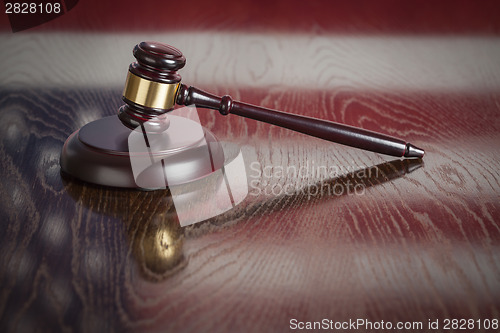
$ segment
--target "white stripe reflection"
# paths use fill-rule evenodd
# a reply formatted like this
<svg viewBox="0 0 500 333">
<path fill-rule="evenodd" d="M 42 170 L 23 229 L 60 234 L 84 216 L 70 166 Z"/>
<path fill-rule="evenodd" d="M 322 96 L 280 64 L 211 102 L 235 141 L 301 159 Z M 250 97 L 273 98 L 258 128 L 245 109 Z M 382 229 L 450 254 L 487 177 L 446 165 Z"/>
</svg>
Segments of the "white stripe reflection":
<svg viewBox="0 0 500 333">
<path fill-rule="evenodd" d="M 68 33 L 34 34 L 0 34 L 0 40 L 3 50 L 0 56 L 0 82 L 9 87 L 37 86 L 48 87 L 123 87 L 129 64 L 135 60 L 132 54 L 133 47 L 142 40 L 154 40 L 175 46 L 183 52 L 187 60 L 186 67 L 179 72 L 186 84 L 194 85 L 244 88 L 249 87 L 282 87 L 306 89 L 332 89 L 339 88 L 402 91 L 422 90 L 436 92 L 463 90 L 484 92 L 500 89 L 500 38 L 485 36 L 374 36 L 286 34 L 282 33 L 254 34 L 208 32 L 170 33 L 100 34 Z"/>
</svg>

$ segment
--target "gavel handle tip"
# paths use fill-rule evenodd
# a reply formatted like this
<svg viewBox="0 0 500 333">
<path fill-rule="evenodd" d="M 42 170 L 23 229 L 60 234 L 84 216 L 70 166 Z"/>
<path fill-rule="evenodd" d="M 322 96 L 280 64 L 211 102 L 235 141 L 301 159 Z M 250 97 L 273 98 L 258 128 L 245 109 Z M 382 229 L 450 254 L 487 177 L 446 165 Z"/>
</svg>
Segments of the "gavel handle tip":
<svg viewBox="0 0 500 333">
<path fill-rule="evenodd" d="M 425 152 L 424 150 L 413 145 L 409 143 L 407 143 L 406 148 L 406 150 L 404 154 L 404 157 L 411 158 L 421 158 L 424 156 Z"/>
</svg>

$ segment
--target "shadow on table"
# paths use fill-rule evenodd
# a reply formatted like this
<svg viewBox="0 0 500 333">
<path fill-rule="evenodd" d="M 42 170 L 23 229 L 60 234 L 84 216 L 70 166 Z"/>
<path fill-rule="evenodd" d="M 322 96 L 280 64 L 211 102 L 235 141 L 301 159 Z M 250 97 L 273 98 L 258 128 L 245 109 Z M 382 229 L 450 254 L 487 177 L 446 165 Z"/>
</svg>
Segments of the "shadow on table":
<svg viewBox="0 0 500 333">
<path fill-rule="evenodd" d="M 245 216 L 254 215 L 261 210 L 267 214 L 275 210 L 285 209 L 308 202 L 314 204 L 319 201 L 330 200 L 350 193 L 344 189 L 360 187 L 366 188 L 389 182 L 417 169 L 423 165 L 422 159 L 399 159 L 355 171 L 316 183 L 296 190 L 295 192 L 281 195 L 265 200 L 244 201 L 232 210 L 191 226 L 181 227 L 169 189 L 153 191 L 144 191 L 110 188 L 84 183 L 63 174 L 63 180 L 67 191 L 72 198 L 91 211 L 120 219 L 125 224 L 127 236 L 134 258 L 145 278 L 154 281 L 161 281 L 177 273 L 188 264 L 183 251 L 186 230 L 189 230 L 189 237 L 228 227 L 243 220 Z M 313 192 L 315 200 L 310 200 Z M 340 192 L 341 187 L 344 191 Z"/>
<path fill-rule="evenodd" d="M 190 232 L 188 236 L 197 235 L 204 232 L 195 229 L 209 229 L 213 230 L 222 227 L 226 227 L 238 222 L 246 216 L 262 214 L 267 214 L 278 211 L 304 205 L 314 205 L 320 202 L 331 201 L 342 196 L 355 195 L 360 188 L 364 192 L 367 188 L 386 183 L 399 178 L 425 165 L 421 158 L 415 159 L 398 159 L 365 168 L 359 169 L 331 178 L 324 179 L 315 183 L 296 188 L 291 191 L 287 189 L 282 191 L 277 195 L 262 195 L 263 199 L 258 198 L 252 201 L 248 200 L 235 208 L 231 211 L 197 224 L 184 228 Z"/>
</svg>

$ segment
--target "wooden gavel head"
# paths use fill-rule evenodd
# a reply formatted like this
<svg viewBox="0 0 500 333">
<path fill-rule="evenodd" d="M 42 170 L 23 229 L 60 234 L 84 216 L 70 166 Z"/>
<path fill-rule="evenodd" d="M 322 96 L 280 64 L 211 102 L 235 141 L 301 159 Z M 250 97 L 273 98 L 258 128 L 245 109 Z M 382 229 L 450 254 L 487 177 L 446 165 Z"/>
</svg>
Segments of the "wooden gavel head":
<svg viewBox="0 0 500 333">
<path fill-rule="evenodd" d="M 119 109 L 118 117 L 125 126 L 133 129 L 148 121 L 149 128 L 155 128 L 159 131 L 165 130 L 169 125 L 166 113 L 172 110 L 175 104 L 176 96 L 180 86 L 181 77 L 176 71 L 184 67 L 186 60 L 182 53 L 177 49 L 171 46 L 165 44 L 154 42 L 142 42 L 134 47 L 133 54 L 138 61 L 130 64 L 123 94 L 123 99 L 126 104 Z"/>
</svg>

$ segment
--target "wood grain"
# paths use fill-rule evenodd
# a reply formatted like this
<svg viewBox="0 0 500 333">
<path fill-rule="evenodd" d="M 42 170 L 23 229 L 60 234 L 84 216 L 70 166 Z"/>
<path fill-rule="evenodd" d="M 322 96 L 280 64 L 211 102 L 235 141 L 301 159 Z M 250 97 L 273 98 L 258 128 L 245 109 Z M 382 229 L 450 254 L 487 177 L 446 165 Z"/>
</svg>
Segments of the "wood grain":
<svg viewBox="0 0 500 333">
<path fill-rule="evenodd" d="M 422 322 L 426 331 L 443 331 L 443 319 L 500 319 L 500 147 L 500 86 L 497 60 L 482 54 L 478 66 L 463 68 L 461 61 L 447 64 L 464 80 L 448 89 L 426 88 L 424 84 L 410 85 L 398 90 L 384 84 L 368 89 L 369 84 L 341 84 L 300 86 L 288 83 L 290 73 L 272 57 L 265 57 L 276 83 L 257 85 L 247 76 L 248 84 L 238 85 L 238 65 L 227 66 L 219 78 L 213 66 L 211 74 L 201 78 L 199 62 L 189 83 L 217 94 L 227 94 L 246 102 L 353 125 L 404 138 L 427 150 L 423 161 L 404 161 L 345 147 L 236 116 L 221 117 L 216 111 L 200 111 L 201 122 L 223 140 L 241 145 L 250 186 L 247 198 L 232 211 L 181 229 L 169 190 L 146 192 L 106 188 L 85 184 L 60 174 L 59 155 L 67 136 L 89 121 L 114 114 L 121 104 L 121 85 L 112 80 L 96 87 L 84 84 L 78 74 L 98 80 L 100 73 L 87 73 L 94 69 L 108 74 L 111 70 L 99 66 L 58 64 L 69 71 L 54 74 L 55 64 L 31 71 L 22 66 L 11 68 L 12 80 L 0 89 L 0 329 L 4 332 L 200 332 L 290 332 L 290 318 L 306 321 L 357 319 Z M 357 83 L 369 78 L 404 79 L 384 65 L 356 77 Z M 50 63 L 51 49 L 44 49 L 44 34 L 19 37 L 23 41 L 34 39 L 40 63 Z M 299 41 L 318 48 L 316 54 L 334 54 L 337 46 L 303 35 Z M 346 82 L 336 76 L 341 72 L 355 73 L 356 67 L 346 59 L 346 68 L 325 70 L 322 82 Z M 196 45 L 186 40 L 193 54 L 207 52 L 210 60 L 217 57 L 217 48 L 204 49 L 208 44 Z M 329 68 L 331 57 L 315 57 L 318 68 Z M 17 52 L 6 52 L 3 66 L 16 63 Z M 427 330 L 428 320 L 441 320 L 439 330 Z M 462 41 L 473 50 L 476 41 L 472 38 Z M 31 57 L 20 55 L 18 59 L 31 63 Z M 357 46 L 374 41 L 359 39 Z M 82 53 L 87 52 L 85 43 L 80 43 Z M 394 61 L 410 67 L 412 62 Z M 263 52 L 273 52 L 266 43 Z M 215 46 L 231 41 L 214 41 Z M 39 80 L 46 77 L 47 86 Z"/>
<path fill-rule="evenodd" d="M 236 4 L 227 0 L 214 0 L 209 3 L 203 2 L 186 3 L 181 1 L 156 3 L 152 5 L 139 4 L 131 0 L 110 0 L 105 3 L 96 0 L 79 1 L 73 9 L 57 19 L 36 28 L 37 31 L 55 31 L 62 30 L 100 32 L 105 31 L 118 31 L 131 32 L 139 30 L 153 32 L 161 30 L 175 31 L 184 30 L 193 31 L 217 30 L 255 32 L 276 32 L 284 31 L 298 33 L 303 32 L 317 34 L 327 33 L 368 34 L 456 34 L 477 34 L 500 33 L 500 27 L 497 19 L 500 12 L 497 1 L 493 0 L 443 0 L 437 3 L 431 3 L 415 1 L 406 2 L 357 0 L 350 3 L 340 0 L 320 0 L 309 3 L 292 0 L 278 0 L 271 2 L 264 0 L 241 0 Z M 0 30 L 10 30 L 7 14 L 0 18 Z"/>
<path fill-rule="evenodd" d="M 398 160 L 389 164 L 379 155 L 338 146 L 267 125 L 232 117 L 228 121 L 209 111 L 201 116 L 221 138 L 235 140 L 242 145 L 250 179 L 260 181 L 242 205 L 222 216 L 182 229 L 177 225 L 168 192 L 141 192 L 101 188 L 61 178 L 58 165 L 59 152 L 66 135 L 71 132 L 77 109 L 98 107 L 101 101 L 119 105 L 119 91 L 4 91 L 1 101 L 2 132 L 2 232 L 2 330 L 29 331 L 43 322 L 42 330 L 122 331 L 199 331 L 287 331 L 290 318 L 305 320 L 364 318 L 390 321 L 444 318 L 498 318 L 499 273 L 498 176 L 498 124 L 492 121 L 498 113 L 498 96 L 399 95 L 343 92 L 318 100 L 331 119 L 390 133 L 390 129 L 405 128 L 396 134 L 413 137 L 429 150 L 422 167 L 404 176 L 404 167 Z M 344 172 L 329 180 L 331 184 L 345 184 L 348 179 L 365 187 L 361 195 L 314 194 L 311 185 L 322 182 L 322 175 L 308 172 L 304 178 L 279 177 L 275 171 L 292 165 L 301 166 L 314 163 Z M 235 91 L 255 103 L 274 101 L 286 109 L 293 104 L 297 110 L 310 103 L 309 93 L 287 91 L 279 94 L 253 91 Z M 357 179 L 351 172 L 381 164 L 379 178 Z M 171 235 L 173 254 L 166 257 L 160 243 L 165 230 Z M 297 189 L 294 194 L 272 195 L 275 184 L 290 184 Z M 260 176 L 250 165 L 253 161 L 276 170 Z M 405 126 L 411 118 L 413 127 Z"/>
</svg>

